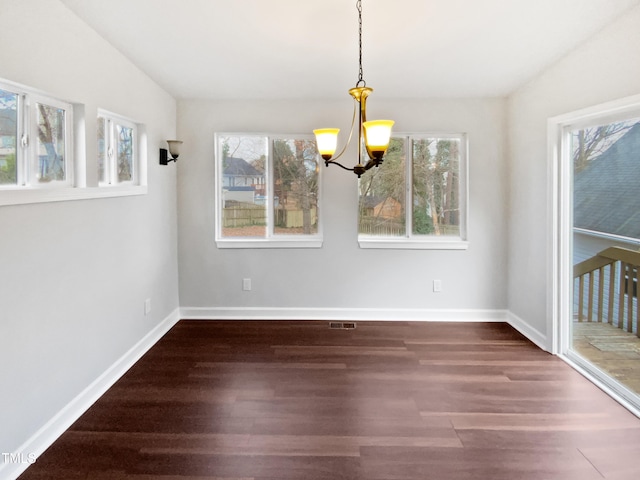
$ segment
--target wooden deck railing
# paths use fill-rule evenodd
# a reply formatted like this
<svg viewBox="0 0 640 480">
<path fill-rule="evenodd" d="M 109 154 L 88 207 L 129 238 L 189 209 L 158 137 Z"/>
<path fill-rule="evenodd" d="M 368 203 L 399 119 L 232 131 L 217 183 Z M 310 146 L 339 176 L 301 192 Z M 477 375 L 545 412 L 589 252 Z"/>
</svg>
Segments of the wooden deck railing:
<svg viewBox="0 0 640 480">
<path fill-rule="evenodd" d="M 577 293 L 576 318 L 579 322 L 604 322 L 640 336 L 638 327 L 640 314 L 637 300 L 640 265 L 640 252 L 619 247 L 609 247 L 593 257 L 574 266 L 574 287 Z"/>
</svg>

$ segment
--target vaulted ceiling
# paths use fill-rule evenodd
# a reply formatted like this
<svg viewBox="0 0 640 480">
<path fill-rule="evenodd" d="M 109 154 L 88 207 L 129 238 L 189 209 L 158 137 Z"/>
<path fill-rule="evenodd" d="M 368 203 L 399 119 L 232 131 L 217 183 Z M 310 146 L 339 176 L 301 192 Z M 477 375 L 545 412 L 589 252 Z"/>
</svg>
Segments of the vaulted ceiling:
<svg viewBox="0 0 640 480">
<path fill-rule="evenodd" d="M 61 0 L 75 13 L 176 98 L 250 99 L 337 98 L 345 97 L 358 78 L 358 18 L 354 0 Z M 466 97 L 505 96 L 579 45 L 627 10 L 639 4 L 638 0 L 363 0 L 363 56 L 364 78 L 380 98 Z"/>
</svg>

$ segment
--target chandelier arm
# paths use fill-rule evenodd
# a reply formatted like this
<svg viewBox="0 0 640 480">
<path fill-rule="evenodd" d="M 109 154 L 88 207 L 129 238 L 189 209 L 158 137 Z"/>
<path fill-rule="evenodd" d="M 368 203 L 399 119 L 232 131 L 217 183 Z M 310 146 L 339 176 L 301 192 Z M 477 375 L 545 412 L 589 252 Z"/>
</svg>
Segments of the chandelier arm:
<svg viewBox="0 0 640 480">
<path fill-rule="evenodd" d="M 383 160 L 374 160 L 370 159 L 364 166 L 365 172 L 373 167 L 376 167 L 380 165 L 378 164 L 381 164 Z"/>
<path fill-rule="evenodd" d="M 326 160 L 325 163 L 326 166 L 329 166 L 330 164 L 334 164 L 340 167 L 345 170 L 354 172 L 354 168 L 349 168 L 333 160 Z"/>
<path fill-rule="evenodd" d="M 352 119 L 349 136 L 345 144 L 339 154 L 333 157 L 330 161 L 336 160 L 344 154 L 352 139 L 355 122 L 358 111 L 358 102 L 354 98 L 354 109 Z"/>
</svg>

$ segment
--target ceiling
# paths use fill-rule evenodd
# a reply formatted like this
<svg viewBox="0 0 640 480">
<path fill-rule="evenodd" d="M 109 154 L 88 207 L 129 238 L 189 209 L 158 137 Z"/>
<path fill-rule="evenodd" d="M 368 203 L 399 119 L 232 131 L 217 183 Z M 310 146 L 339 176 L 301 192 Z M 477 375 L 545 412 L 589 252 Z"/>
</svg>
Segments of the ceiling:
<svg viewBox="0 0 640 480">
<path fill-rule="evenodd" d="M 176 98 L 257 99 L 342 98 L 358 79 L 358 18 L 354 0 L 60 0 L 83 20 Z M 363 60 L 364 78 L 380 98 L 465 97 L 505 96 L 536 75 L 629 9 L 640 4 L 637 0 L 363 0 Z"/>
</svg>

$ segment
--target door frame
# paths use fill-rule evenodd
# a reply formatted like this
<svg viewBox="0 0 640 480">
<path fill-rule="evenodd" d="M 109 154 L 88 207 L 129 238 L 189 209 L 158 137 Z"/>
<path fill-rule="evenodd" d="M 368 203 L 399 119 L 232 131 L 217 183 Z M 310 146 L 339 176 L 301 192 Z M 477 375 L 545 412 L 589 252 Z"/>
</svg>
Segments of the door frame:
<svg viewBox="0 0 640 480">
<path fill-rule="evenodd" d="M 640 117 L 640 95 L 635 95 L 549 118 L 547 124 L 548 170 L 548 225 L 550 233 L 548 247 L 548 273 L 547 330 L 549 334 L 549 351 L 559 356 L 633 413 L 640 417 L 640 396 L 631 391 L 576 353 L 571 350 L 571 326 L 573 311 L 573 180 L 570 145 L 570 131 L 576 128 L 584 127 L 596 124 L 610 123 L 632 117 Z"/>
</svg>

